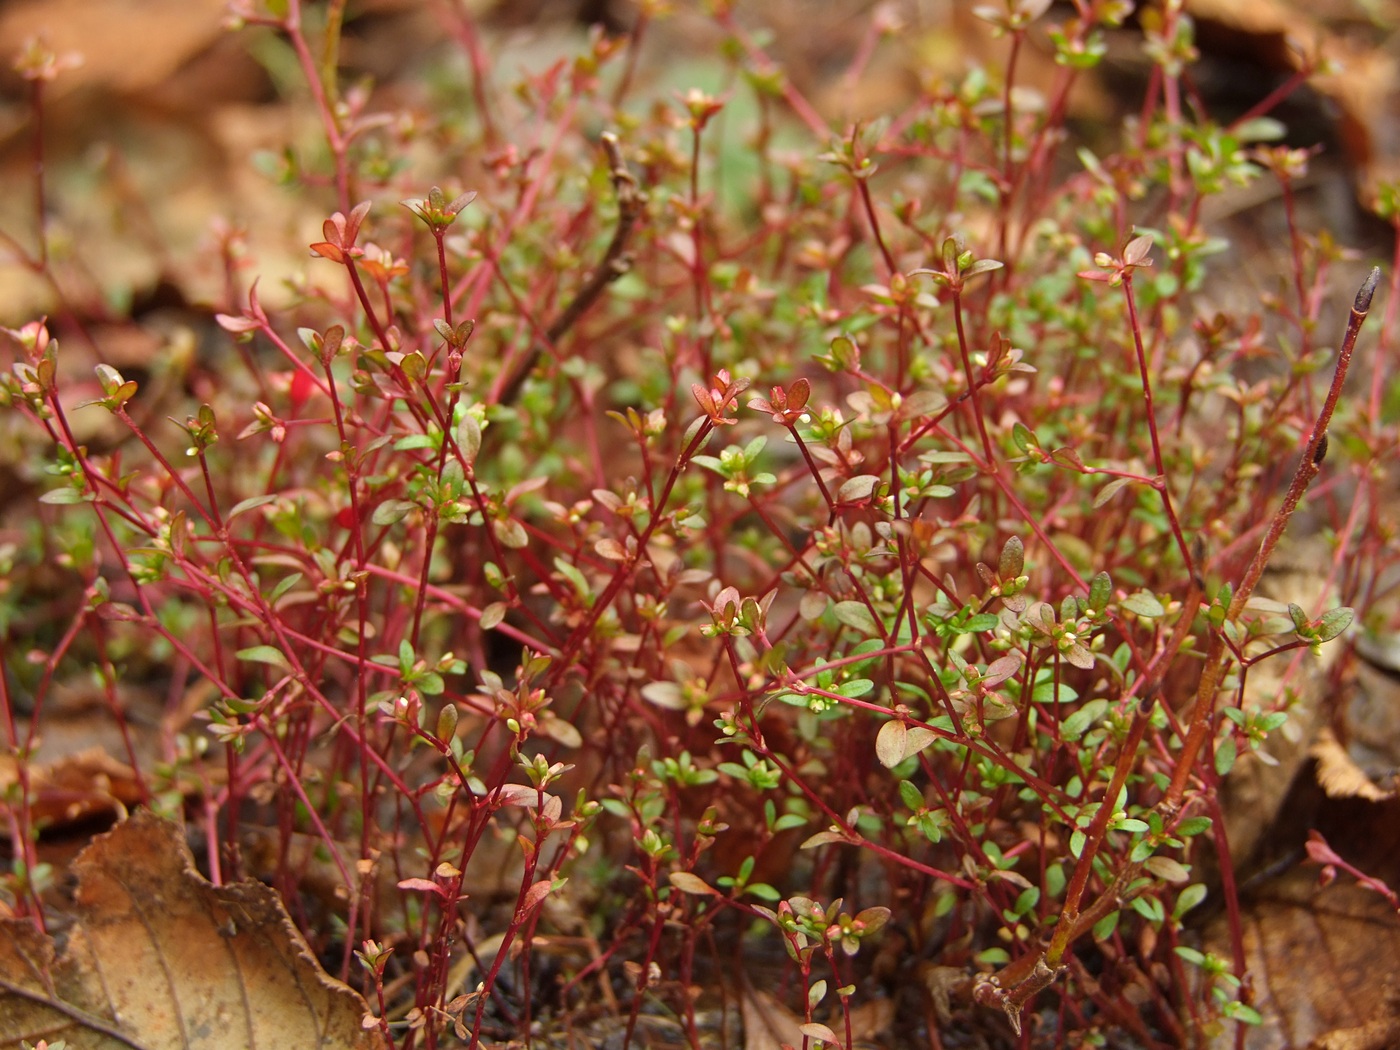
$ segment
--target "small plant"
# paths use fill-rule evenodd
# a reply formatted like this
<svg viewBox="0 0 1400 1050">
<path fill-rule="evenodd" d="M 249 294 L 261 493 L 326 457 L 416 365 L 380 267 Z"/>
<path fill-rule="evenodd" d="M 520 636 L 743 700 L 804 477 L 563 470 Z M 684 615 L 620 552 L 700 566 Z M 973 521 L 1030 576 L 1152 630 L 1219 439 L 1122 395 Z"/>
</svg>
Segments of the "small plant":
<svg viewBox="0 0 1400 1050">
<path fill-rule="evenodd" d="M 725 4 L 713 5 L 726 90 L 647 98 L 634 71 L 647 34 L 671 15 L 647 2 L 629 38 L 591 37 L 578 54 L 497 94 L 472 16 L 453 16 L 478 88 L 474 100 L 434 97 L 418 122 L 400 121 L 321 62 L 338 30 L 302 4 L 240 1 L 233 14 L 291 44 L 321 134 L 289 145 L 282 180 L 324 223 L 293 303 L 271 310 L 256 282 L 217 305 L 221 365 L 199 362 L 172 441 L 140 411 L 144 385 L 98 359 L 89 407 L 76 407 L 66 360 L 82 337 L 71 302 L 9 332 L 2 402 L 41 526 L 4 537 L 0 701 L 16 775 L 4 801 L 13 861 L 3 891 L 15 913 L 44 922 L 34 750 L 59 682 L 90 675 L 124 741 L 141 802 L 199 826 L 215 881 L 263 877 L 284 895 L 322 961 L 366 995 L 369 1025 L 400 1049 L 540 1038 L 606 1012 L 637 1046 L 639 1018 L 663 1012 L 699 1047 L 705 1012 L 739 958 L 781 946 L 790 965 L 772 983 L 799 1016 L 805 1045 L 853 1046 L 853 1005 L 887 994 L 908 1032 L 935 1028 L 955 1010 L 992 1045 L 1074 1046 L 1115 1030 L 1145 1045 L 1186 1045 L 1259 1017 L 1248 1001 L 1234 885 L 1203 874 L 1203 854 L 1230 870 L 1218 789 L 1240 751 L 1266 747 L 1288 718 L 1288 697 L 1252 693 L 1248 673 L 1263 660 L 1300 660 L 1385 610 L 1372 586 L 1398 554 L 1374 510 L 1396 427 L 1389 332 L 1357 349 L 1381 271 L 1363 282 L 1337 355 L 1323 349 L 1334 269 L 1351 258 L 1326 237 L 1292 230 L 1292 268 L 1256 317 L 1208 312 L 1208 283 L 1232 277 L 1202 206 L 1233 184 L 1296 180 L 1308 160 L 1181 104 L 1193 29 L 1177 2 L 1142 16 L 1153 87 L 1120 147 L 1058 178 L 1069 95 L 1133 5 L 1086 1 L 1047 27 L 1048 2 L 1008 1 L 976 9 L 1008 48 L 1004 80 L 981 68 L 935 83 L 883 123 L 843 128 L 819 116 Z M 1327 551 L 1321 603 L 1272 617 L 1254 594 L 1300 507 Z M 1015 59 L 1034 32 L 1050 42 L 1061 72 L 1041 106 L 1024 106 Z M 1187 924 L 1208 894 L 1235 918 L 1232 959 L 1202 952 Z M 154 760 L 127 732 L 130 689 L 171 698 Z M 75 417 L 105 410 L 121 433 L 103 447 L 78 439 Z M 58 567 L 45 619 L 26 615 L 44 563 Z M 240 845 L 246 823 L 267 829 L 266 864 Z M 1369 392 L 1345 387 L 1353 353 L 1368 355 Z M 41 238 L 33 266 L 66 287 Z M 757 121 L 745 145 L 724 122 Z M 332 887 L 315 900 L 313 857 Z"/>
</svg>

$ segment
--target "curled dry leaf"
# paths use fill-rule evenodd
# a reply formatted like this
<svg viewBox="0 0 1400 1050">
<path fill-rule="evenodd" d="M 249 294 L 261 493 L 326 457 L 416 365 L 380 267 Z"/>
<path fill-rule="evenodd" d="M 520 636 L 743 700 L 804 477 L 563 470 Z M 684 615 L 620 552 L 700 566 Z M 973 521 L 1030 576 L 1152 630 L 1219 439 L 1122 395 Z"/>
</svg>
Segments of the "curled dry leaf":
<svg viewBox="0 0 1400 1050">
<path fill-rule="evenodd" d="M 29 767 L 30 818 L 48 829 L 67 827 L 78 822 L 125 812 L 125 807 L 137 804 L 141 797 L 141 785 L 130 766 L 111 757 L 101 747 L 89 747 L 60 757 L 51 762 Z M 18 782 L 18 765 L 13 755 L 0 755 L 0 797 L 9 797 L 10 788 Z M 0 802 L 0 813 L 7 813 L 7 805 Z"/>
<path fill-rule="evenodd" d="M 1375 802 L 1384 801 L 1395 797 L 1395 792 L 1385 790 L 1375 784 L 1361 767 L 1355 762 L 1330 729 L 1323 728 L 1308 753 L 1315 760 L 1317 781 L 1329 798 L 1359 798 Z"/>
<path fill-rule="evenodd" d="M 178 828 L 144 810 L 94 841 L 72 864 L 78 879 L 74 921 L 61 952 L 26 920 L 0 922 L 0 1047 L 45 1039 L 91 1050 L 115 1050 L 137 1046 L 151 1050 L 238 1049 L 270 1046 L 357 1050 L 383 1047 L 377 1031 L 364 1031 L 360 1022 L 369 1009 L 359 994 L 322 972 L 271 888 L 251 882 L 215 887 L 198 874 Z"/>
</svg>

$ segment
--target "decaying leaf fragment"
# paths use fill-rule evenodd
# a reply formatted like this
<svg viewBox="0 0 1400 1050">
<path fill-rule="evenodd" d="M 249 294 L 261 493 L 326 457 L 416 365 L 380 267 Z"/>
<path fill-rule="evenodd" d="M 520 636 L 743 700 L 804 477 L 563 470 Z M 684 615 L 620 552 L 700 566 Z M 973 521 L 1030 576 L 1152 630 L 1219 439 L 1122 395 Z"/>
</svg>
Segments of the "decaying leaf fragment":
<svg viewBox="0 0 1400 1050">
<path fill-rule="evenodd" d="M 367 1006 L 359 994 L 322 972 L 271 889 L 254 882 L 215 887 L 200 876 L 177 827 L 143 810 L 88 846 L 72 865 L 78 880 L 74 922 L 60 951 L 28 922 L 13 919 L 0 923 L 0 1049 L 19 1048 L 21 1040 L 66 1040 L 69 1046 L 100 1050 L 139 1047 L 149 1050 L 250 1050 L 273 1047 L 369 1050 L 383 1046 L 376 1032 L 361 1028 Z"/>
<path fill-rule="evenodd" d="M 1308 753 L 1314 758 L 1317 768 L 1316 775 L 1318 783 L 1329 798 L 1360 798 L 1368 801 L 1379 802 L 1394 798 L 1396 792 L 1379 787 L 1354 760 L 1329 729 L 1323 728 Z"/>
</svg>

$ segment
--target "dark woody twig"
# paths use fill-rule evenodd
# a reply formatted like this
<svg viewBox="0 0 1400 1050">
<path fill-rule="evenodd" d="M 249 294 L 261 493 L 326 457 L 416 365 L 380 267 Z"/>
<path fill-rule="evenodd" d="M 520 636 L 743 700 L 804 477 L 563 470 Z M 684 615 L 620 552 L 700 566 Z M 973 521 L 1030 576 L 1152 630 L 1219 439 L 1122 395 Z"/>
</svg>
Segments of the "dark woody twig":
<svg viewBox="0 0 1400 1050">
<path fill-rule="evenodd" d="M 630 270 L 634 258 L 627 247 L 632 231 L 643 212 L 647 198 L 624 162 L 617 135 L 606 131 L 600 138 L 608 158 L 611 178 L 618 199 L 619 211 L 618 223 L 611 241 L 599 266 L 594 269 L 576 295 L 546 329 L 543 342 L 536 342 L 519 362 L 504 375 L 506 380 L 498 383 L 494 401 L 502 406 L 513 403 L 528 375 L 532 371 L 546 347 L 552 348 L 573 326 L 601 295 L 606 286 Z"/>
<path fill-rule="evenodd" d="M 1242 613 L 1289 521 L 1311 482 L 1319 472 L 1327 447 L 1327 431 L 1347 374 L 1358 335 L 1369 311 L 1373 295 L 1381 275 L 1379 268 L 1374 268 L 1363 283 L 1351 310 L 1328 394 L 1306 442 L 1291 484 L 1259 548 L 1234 592 L 1226 616 L 1233 619 Z M 1217 689 L 1225 668 L 1227 652 L 1222 635 L 1217 631 L 1212 634 L 1188 732 L 1171 781 L 1159 808 L 1171 815 L 1178 809 L 1199 752 L 1211 725 L 1209 716 L 1214 710 Z"/>
</svg>

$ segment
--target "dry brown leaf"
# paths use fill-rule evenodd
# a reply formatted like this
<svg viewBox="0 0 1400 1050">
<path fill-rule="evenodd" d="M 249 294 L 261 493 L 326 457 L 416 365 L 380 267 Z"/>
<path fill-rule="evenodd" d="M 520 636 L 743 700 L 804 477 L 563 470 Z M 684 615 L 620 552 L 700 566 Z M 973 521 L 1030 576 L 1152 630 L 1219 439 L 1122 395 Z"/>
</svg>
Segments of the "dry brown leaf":
<svg viewBox="0 0 1400 1050">
<path fill-rule="evenodd" d="M 1400 919 L 1381 896 L 1352 882 L 1339 880 L 1319 890 L 1314 870 L 1299 869 L 1272 881 L 1244 906 L 1242 918 L 1245 962 L 1254 982 L 1254 1005 L 1264 1017 L 1264 1024 L 1250 1032 L 1249 1045 L 1256 1050 L 1300 1050 L 1312 1043 L 1349 1029 L 1363 1029 L 1376 1019 L 1377 1008 L 1386 1001 L 1389 976 L 1400 969 Z M 1226 957 L 1231 953 L 1227 919 L 1223 917 L 1207 929 L 1204 948 Z M 1234 1045 L 1233 1033 L 1211 1045 L 1221 1047 Z"/>
<path fill-rule="evenodd" d="M 1350 159 L 1368 186 L 1378 179 L 1393 177 L 1400 157 L 1397 151 L 1397 128 L 1391 101 L 1399 75 L 1395 56 L 1376 42 L 1358 39 L 1342 31 L 1346 22 L 1366 22 L 1366 12 L 1360 3 L 1343 4 L 1330 11 L 1296 0 L 1187 0 L 1186 9 L 1193 17 L 1222 25 L 1249 45 L 1267 64 L 1279 69 L 1300 69 L 1309 53 L 1320 55 L 1338 67 L 1334 73 L 1314 77 L 1313 84 L 1337 106 L 1340 134 Z"/>
<path fill-rule="evenodd" d="M 745 987 L 740 997 L 744 1034 L 744 1050 L 779 1050 L 784 1046 L 801 1047 L 803 1043 L 802 1019 L 787 1008 L 769 993 Z M 883 998 L 859 1004 L 851 1008 L 851 1035 L 853 1043 L 864 1045 L 880 1045 L 894 1020 L 895 1003 L 893 999 Z M 843 1029 L 839 1017 L 831 1022 L 839 1032 Z"/>
<path fill-rule="evenodd" d="M 741 993 L 740 1002 L 744 1033 L 744 1050 L 780 1050 L 784 1046 L 799 1047 L 803 1045 L 804 1036 L 800 1028 L 802 1021 L 770 994 L 745 985 Z"/>
<path fill-rule="evenodd" d="M 1369 801 L 1382 801 L 1395 797 L 1395 792 L 1383 790 L 1375 784 L 1355 762 L 1329 729 L 1323 729 L 1309 751 L 1317 764 L 1316 774 L 1318 783 L 1330 798 L 1359 798 Z"/>
<path fill-rule="evenodd" d="M 54 82 L 56 94 L 90 86 L 107 87 L 124 93 L 155 87 L 222 35 L 226 6 L 222 0 L 144 0 L 139 5 L 122 0 L 26 0 L 7 6 L 0 18 L 0 50 L 7 58 L 20 50 L 28 39 L 39 38 L 57 53 L 78 52 L 84 64 Z"/>
<path fill-rule="evenodd" d="M 1395 639 L 1375 639 L 1364 634 L 1357 637 L 1357 654 L 1362 658 L 1356 663 L 1354 687 L 1343 709 L 1343 725 L 1348 755 L 1381 788 L 1393 786 L 1400 772 L 1400 736 L 1394 729 L 1400 722 L 1400 679 L 1395 662 L 1397 648 Z"/>
<path fill-rule="evenodd" d="M 1337 1029 L 1317 1039 L 1310 1045 L 1309 1050 L 1393 1050 L 1400 1042 L 1400 1017 L 1391 1012 L 1389 1016 L 1384 1016 L 1360 1026 Z M 1393 1004 L 1382 1008 L 1394 1011 Z"/>
<path fill-rule="evenodd" d="M 895 1000 L 891 998 L 880 998 L 861 1003 L 851 1008 L 851 1034 L 853 1042 L 861 1042 L 878 1044 L 889 1031 L 895 1016 Z"/>
<path fill-rule="evenodd" d="M 368 1008 L 360 995 L 322 972 L 271 889 L 255 882 L 214 887 L 198 874 L 178 828 L 144 810 L 97 839 L 72 864 L 78 879 L 75 920 L 61 953 L 27 921 L 0 922 L 0 1048 L 19 1048 L 21 1040 L 65 1039 L 70 1046 L 93 1050 L 140 1047 L 150 1050 L 238 1050 L 269 1047 L 369 1050 L 383 1046 L 376 1032 L 360 1027 Z"/>
<path fill-rule="evenodd" d="M 124 814 L 126 806 L 135 805 L 142 797 L 140 786 L 130 766 L 111 757 L 100 747 L 84 749 L 48 764 L 29 768 L 28 775 L 30 817 L 38 826 L 47 829 L 97 817 Z M 6 795 L 18 779 L 17 763 L 12 755 L 0 755 L 0 795 Z M 8 806 L 0 801 L 0 814 L 8 814 Z"/>
</svg>

